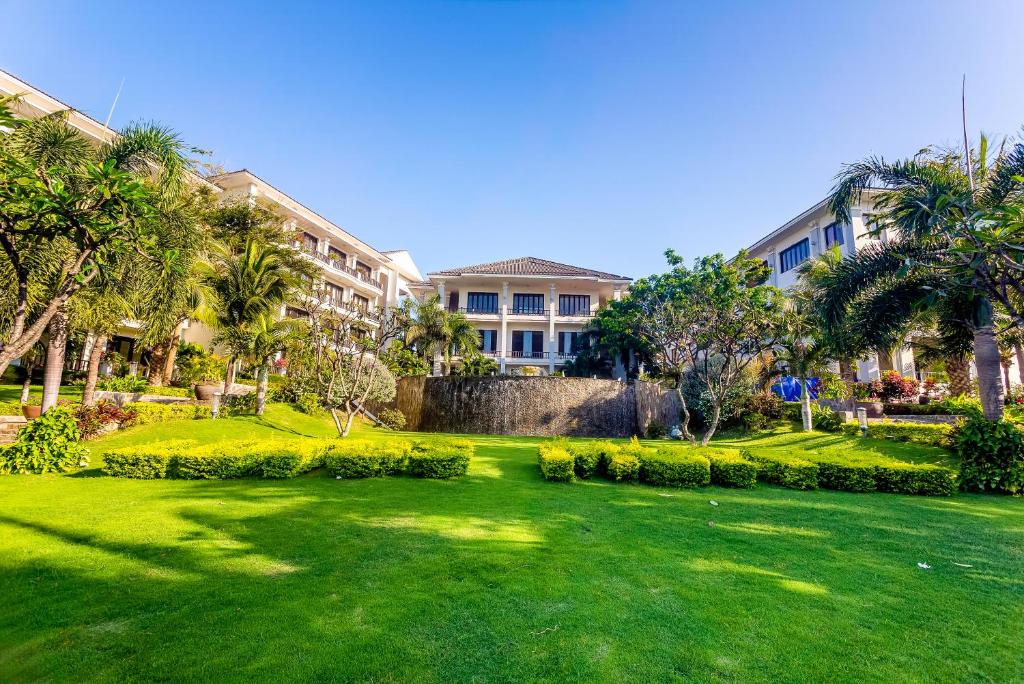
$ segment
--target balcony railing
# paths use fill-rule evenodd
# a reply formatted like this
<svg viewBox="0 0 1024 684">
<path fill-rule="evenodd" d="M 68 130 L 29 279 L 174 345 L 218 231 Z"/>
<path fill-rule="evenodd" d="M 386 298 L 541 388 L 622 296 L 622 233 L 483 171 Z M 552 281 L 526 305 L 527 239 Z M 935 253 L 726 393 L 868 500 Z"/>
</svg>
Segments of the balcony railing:
<svg viewBox="0 0 1024 684">
<path fill-rule="evenodd" d="M 488 351 L 478 350 L 478 353 L 484 356 L 494 358 L 500 358 L 504 356 L 507 358 L 538 359 L 554 358 L 558 360 L 574 360 L 577 355 L 575 352 L 549 352 L 543 351 L 539 352 L 527 351 L 519 351 L 515 350 L 511 351 L 506 355 L 500 350 Z"/>
<path fill-rule="evenodd" d="M 300 250 L 311 257 L 315 260 L 332 268 L 352 276 L 378 289 L 383 290 L 382 282 L 364 271 L 353 268 L 329 255 L 326 255 L 318 251 L 301 246 Z"/>
<path fill-rule="evenodd" d="M 447 307 L 448 311 L 453 313 L 457 312 L 467 315 L 482 315 L 501 316 L 501 309 L 491 309 L 479 307 Z M 520 308 L 518 309 L 509 307 L 508 316 L 549 316 L 550 310 L 546 309 Z M 591 318 L 594 314 L 589 311 L 556 311 L 556 317 Z"/>
<path fill-rule="evenodd" d="M 460 313 L 472 315 L 499 315 L 500 310 L 496 309 L 491 309 L 480 307 L 464 307 L 454 310 Z"/>
</svg>

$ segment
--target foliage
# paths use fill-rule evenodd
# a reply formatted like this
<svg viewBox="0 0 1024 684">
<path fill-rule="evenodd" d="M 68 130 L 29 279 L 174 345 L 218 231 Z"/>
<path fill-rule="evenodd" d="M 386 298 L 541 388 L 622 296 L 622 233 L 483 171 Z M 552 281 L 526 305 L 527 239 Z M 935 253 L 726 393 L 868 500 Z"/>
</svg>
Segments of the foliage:
<svg viewBox="0 0 1024 684">
<path fill-rule="evenodd" d="M 327 414 L 318 395 L 310 392 L 305 392 L 298 395 L 294 403 L 297 408 L 304 413 L 311 416 L 321 416 Z"/>
<path fill-rule="evenodd" d="M 664 439 L 668 433 L 668 431 L 665 425 L 659 421 L 655 420 L 650 422 L 647 428 L 645 438 L 653 440 Z"/>
<path fill-rule="evenodd" d="M 572 440 L 568 442 L 565 446 L 574 459 L 574 471 L 576 476 L 582 479 L 589 479 L 605 472 L 612 455 L 619 453 L 620 447 L 611 441 L 588 441 L 584 442 Z"/>
<path fill-rule="evenodd" d="M 22 415 L 22 405 L 18 402 L 0 402 L 0 415 L 7 416 L 11 416 Z"/>
<path fill-rule="evenodd" d="M 186 387 L 207 382 L 215 382 L 224 378 L 225 360 L 215 354 L 208 352 L 198 345 L 186 343 L 181 343 L 176 359 L 177 382 Z"/>
<path fill-rule="evenodd" d="M 475 449 L 473 443 L 468 440 L 449 438 L 431 438 L 416 441 L 408 458 L 408 469 L 411 476 L 435 479 L 448 479 L 466 474 Z"/>
<path fill-rule="evenodd" d="M 546 480 L 564 482 L 571 482 L 574 478 L 575 459 L 568 450 L 564 442 L 557 440 L 553 442 L 542 443 L 538 448 L 538 460 L 542 477 Z"/>
<path fill-rule="evenodd" d="M 455 367 L 455 374 L 464 377 L 483 377 L 497 374 L 499 370 L 499 364 L 493 358 L 480 354 L 469 354 L 463 358 L 462 362 Z"/>
<path fill-rule="evenodd" d="M 745 457 L 757 464 L 758 480 L 794 489 L 815 489 L 818 485 L 818 465 L 810 461 L 796 457 L 788 457 L 775 455 L 769 456 L 758 455 L 747 451 Z"/>
<path fill-rule="evenodd" d="M 736 403 L 735 411 L 746 430 L 750 432 L 759 432 L 770 428 L 782 422 L 784 415 L 785 403 L 782 397 L 770 391 L 741 395 Z"/>
<path fill-rule="evenodd" d="M 380 442 L 374 442 L 366 440 L 343 440 L 332 442 L 325 453 L 324 460 L 325 467 L 333 475 L 339 478 L 356 478 L 379 477 L 399 474 L 406 468 L 413 444 L 406 440 L 391 440 Z"/>
<path fill-rule="evenodd" d="M 743 457 L 739 450 L 717 449 L 705 449 L 700 452 L 710 461 L 710 473 L 711 483 L 722 487 L 751 488 L 755 486 L 757 475 L 757 466 L 749 460 Z"/>
<path fill-rule="evenodd" d="M 472 355 L 479 347 L 480 335 L 463 313 L 448 311 L 441 302 L 439 295 L 434 295 L 414 305 L 414 311 L 405 313 L 403 326 L 405 330 L 405 342 L 414 346 L 428 360 L 439 356 L 442 360 L 444 373 L 447 374 L 452 368 L 451 357 L 453 353 Z"/>
<path fill-rule="evenodd" d="M 868 437 L 876 439 L 887 439 L 897 441 L 945 448 L 949 446 L 953 427 L 947 424 L 934 424 L 884 421 L 870 423 L 868 427 Z M 844 423 L 842 430 L 852 437 L 860 434 L 859 424 L 855 422 Z"/>
<path fill-rule="evenodd" d="M 710 483 L 710 461 L 693 448 L 680 449 L 676 448 L 647 452 L 640 456 L 640 481 L 657 486 L 684 487 L 696 487 L 705 486 Z"/>
<path fill-rule="evenodd" d="M 124 405 L 124 411 L 131 411 L 134 415 L 123 423 L 121 427 L 130 427 L 179 420 L 194 420 L 211 418 L 211 408 L 204 404 L 184 404 L 180 403 L 168 404 L 163 404 L 144 402 L 134 402 Z"/>
<path fill-rule="evenodd" d="M 234 416 L 255 413 L 257 402 L 257 397 L 255 392 L 248 392 L 243 394 L 231 394 L 223 396 L 221 402 L 221 410 L 224 416 Z"/>
<path fill-rule="evenodd" d="M 854 397 L 860 400 L 878 400 L 888 402 L 903 402 L 918 397 L 918 381 L 913 378 L 900 375 L 897 371 L 891 370 L 883 372 L 880 379 L 855 384 L 853 388 Z"/>
<path fill-rule="evenodd" d="M 113 376 L 99 380 L 96 387 L 100 390 L 112 392 L 141 393 L 145 391 L 147 387 L 146 379 L 142 377 L 125 375 L 121 377 Z"/>
<path fill-rule="evenodd" d="M 381 357 L 383 362 L 394 375 L 399 378 L 403 377 L 427 375 L 431 372 L 430 363 L 426 360 L 413 349 L 406 345 L 403 340 L 395 339 L 387 348 Z"/>
<path fill-rule="evenodd" d="M 31 473 L 68 472 L 76 468 L 88 465 L 89 450 L 79 443 L 81 436 L 72 410 L 66 406 L 57 406 L 50 409 L 37 419 L 31 421 L 20 430 L 14 443 L 0 450 L 0 474 L 15 473 Z"/>
<path fill-rule="evenodd" d="M 842 400 L 850 398 L 851 394 L 851 386 L 837 374 L 830 371 L 821 371 L 817 374 L 819 380 L 818 399 L 831 399 Z"/>
<path fill-rule="evenodd" d="M 980 399 L 966 395 L 962 395 L 954 397 L 948 397 L 938 403 L 947 410 L 946 412 L 953 415 L 958 415 L 975 416 L 980 417 L 984 415 Z"/>
<path fill-rule="evenodd" d="M 812 422 L 814 429 L 829 432 L 839 432 L 843 426 L 843 418 L 829 407 L 811 403 L 812 415 Z"/>
<path fill-rule="evenodd" d="M 958 426 L 952 437 L 955 450 L 961 459 L 960 484 L 962 489 L 970 491 L 983 491 L 1010 494 L 1018 494 L 1024 491 L 1024 435 L 1018 427 L 1008 421 L 988 421 L 975 416 Z"/>
<path fill-rule="evenodd" d="M 119 448 L 106 451 L 102 454 L 103 471 L 107 476 L 137 479 L 160 479 L 170 477 L 172 459 L 181 451 L 195 447 L 195 442 L 188 440 L 171 440 L 164 442 L 158 442 Z"/>
<path fill-rule="evenodd" d="M 404 414 L 398 409 L 386 408 L 377 413 L 377 418 L 386 426 L 393 430 L 399 431 L 404 429 L 406 425 L 406 419 Z"/>
<path fill-rule="evenodd" d="M 854 492 L 867 492 L 876 490 L 875 473 L 875 467 L 856 463 L 848 463 L 837 460 L 818 459 L 818 486 L 823 488 Z"/>
<path fill-rule="evenodd" d="M 123 408 L 112 402 L 102 401 L 92 405 L 85 405 L 81 404 L 74 407 L 74 413 L 78 428 L 83 439 L 91 438 L 103 432 L 105 427 L 109 425 L 121 425 L 130 424 L 136 417 L 136 411 L 130 406 Z"/>
<path fill-rule="evenodd" d="M 877 491 L 916 495 L 947 496 L 954 494 L 957 488 L 957 478 L 955 473 L 950 469 L 928 464 L 902 463 L 890 463 L 874 467 L 874 474 Z"/>
</svg>

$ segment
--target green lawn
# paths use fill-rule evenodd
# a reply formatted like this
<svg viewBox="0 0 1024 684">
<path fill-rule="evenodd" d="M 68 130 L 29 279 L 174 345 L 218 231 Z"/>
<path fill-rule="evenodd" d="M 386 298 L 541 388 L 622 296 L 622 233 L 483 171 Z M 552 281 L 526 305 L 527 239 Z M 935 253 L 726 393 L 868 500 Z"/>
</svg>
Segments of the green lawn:
<svg viewBox="0 0 1024 684">
<path fill-rule="evenodd" d="M 8 384 L 6 385 L 0 385 L 0 403 L 16 403 L 20 401 L 22 386 Z M 74 402 L 80 402 L 83 389 L 81 385 L 66 385 L 60 387 L 59 394 L 59 398 Z M 38 404 L 42 397 L 42 385 L 33 385 L 30 390 L 30 403 L 34 403 Z"/>
<path fill-rule="evenodd" d="M 1024 499 L 960 495 L 947 499 L 782 489 L 674 491 L 599 481 L 564 485 L 540 480 L 533 439 L 477 436 L 478 454 L 467 477 L 451 482 L 404 478 L 341 482 L 319 473 L 289 481 L 132 481 L 100 477 L 95 469 L 71 476 L 11 476 L 0 478 L 0 681 L 46 680 L 549 681 L 1011 681 L 1024 673 Z M 237 439 L 286 434 L 329 435 L 330 424 L 274 405 L 266 420 L 248 418 L 155 425 L 114 434 L 93 447 L 174 437 Z M 755 440 L 725 437 L 721 440 L 764 449 L 876 449 L 891 455 L 925 460 L 946 458 L 936 450 L 781 431 Z"/>
</svg>

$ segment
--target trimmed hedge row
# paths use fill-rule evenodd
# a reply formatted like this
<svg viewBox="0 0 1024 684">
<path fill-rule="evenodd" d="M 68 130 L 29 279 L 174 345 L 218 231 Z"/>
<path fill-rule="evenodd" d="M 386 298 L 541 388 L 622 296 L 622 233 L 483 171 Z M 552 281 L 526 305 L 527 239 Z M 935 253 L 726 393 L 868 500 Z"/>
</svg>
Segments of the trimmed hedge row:
<svg viewBox="0 0 1024 684">
<path fill-rule="evenodd" d="M 758 464 L 758 480 L 796 489 L 812 489 L 819 488 L 855 492 L 869 492 L 874 491 L 922 495 L 949 496 L 957 490 L 957 475 L 952 469 L 936 465 L 907 463 L 885 459 L 848 461 L 815 454 L 807 459 L 775 455 L 767 456 L 745 452 L 745 457 Z"/>
<path fill-rule="evenodd" d="M 722 449 L 708 449 L 701 451 L 710 462 L 710 471 L 711 483 L 719 486 L 739 488 L 751 488 L 755 486 L 758 470 L 756 464 L 747 459 L 738 451 Z"/>
<path fill-rule="evenodd" d="M 901 422 L 881 422 L 868 424 L 868 437 L 874 439 L 889 439 L 895 441 L 945 448 L 949 448 L 951 444 L 951 437 L 953 426 L 946 424 L 936 424 Z M 855 422 L 848 422 L 843 425 L 842 432 L 850 436 L 860 436 L 860 425 Z"/>
<path fill-rule="evenodd" d="M 274 479 L 291 478 L 324 466 L 335 476 L 345 478 L 377 477 L 407 472 L 416 477 L 444 479 L 466 474 L 473 451 L 473 444 L 467 440 L 447 439 L 420 440 L 414 443 L 406 440 L 390 440 L 383 442 L 363 440 L 301 440 L 267 441 L 256 443 L 228 443 L 200 446 L 190 440 L 179 440 L 110 450 L 104 454 L 104 472 L 110 476 L 140 479 L 231 479 L 252 476 Z"/>
<path fill-rule="evenodd" d="M 574 477 L 575 459 L 562 442 L 549 442 L 541 444 L 538 450 L 539 467 L 543 478 L 547 480 L 566 482 L 572 481 Z"/>
<path fill-rule="evenodd" d="M 122 427 L 145 425 L 176 420 L 187 420 L 211 418 L 212 414 L 210 406 L 203 404 L 165 404 L 145 402 L 132 402 L 125 405 L 123 409 L 135 411 L 135 417 Z"/>
<path fill-rule="evenodd" d="M 657 486 L 688 487 L 699 487 L 711 484 L 710 461 L 698 453 L 696 449 L 685 450 L 679 449 L 671 449 L 645 454 L 640 457 L 640 478 L 643 482 Z"/>
</svg>

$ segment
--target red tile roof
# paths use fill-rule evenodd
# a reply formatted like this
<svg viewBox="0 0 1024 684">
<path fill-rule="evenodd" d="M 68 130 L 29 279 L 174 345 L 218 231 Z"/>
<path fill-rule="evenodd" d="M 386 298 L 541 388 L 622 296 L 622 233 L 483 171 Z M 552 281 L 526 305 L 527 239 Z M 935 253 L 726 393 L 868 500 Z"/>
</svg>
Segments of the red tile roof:
<svg viewBox="0 0 1024 684">
<path fill-rule="evenodd" d="M 512 259 L 451 269 L 430 273 L 429 276 L 490 275 L 519 276 L 538 276 L 579 277 L 612 280 L 632 280 L 628 277 L 579 267 L 533 257 L 520 257 Z"/>
</svg>

